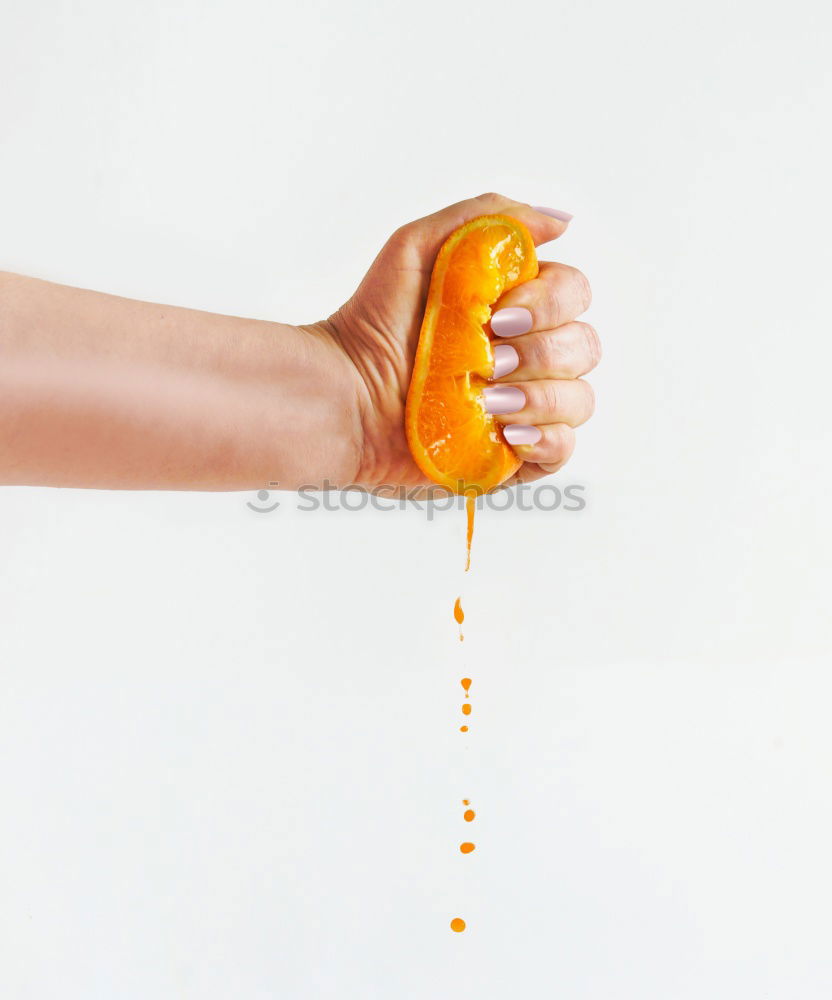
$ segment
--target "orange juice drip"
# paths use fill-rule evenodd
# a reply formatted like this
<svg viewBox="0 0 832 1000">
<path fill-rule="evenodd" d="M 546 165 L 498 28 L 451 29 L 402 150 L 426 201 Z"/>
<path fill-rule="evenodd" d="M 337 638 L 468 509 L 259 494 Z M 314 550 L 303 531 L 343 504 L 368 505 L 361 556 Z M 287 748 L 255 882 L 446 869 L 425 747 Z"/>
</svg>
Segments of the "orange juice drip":
<svg viewBox="0 0 832 1000">
<path fill-rule="evenodd" d="M 469 494 L 466 498 L 467 528 L 466 539 L 466 571 L 470 570 L 471 547 L 474 529 L 474 518 L 476 506 L 476 499 L 474 494 Z"/>
<path fill-rule="evenodd" d="M 467 530 L 466 535 L 466 572 L 470 569 L 471 549 L 474 527 L 474 520 L 476 505 L 475 496 L 471 494 L 466 497 Z M 454 605 L 454 617 L 460 628 L 459 637 L 461 642 L 464 638 L 461 627 L 464 620 L 464 614 L 461 604 L 461 600 L 458 596 Z M 461 932 L 465 930 L 466 924 L 462 918 L 457 917 L 451 920 L 450 925 L 451 930 L 455 932 Z M 476 848 L 472 842 L 464 842 L 459 845 L 461 853 L 466 854 L 470 853 Z M 472 682 L 470 678 L 462 678 L 461 684 L 465 692 L 465 698 L 469 699 L 469 690 Z M 474 810 L 466 809 L 463 817 L 467 823 L 474 819 Z M 462 713 L 468 716 L 471 712 L 471 704 L 467 702 L 462 705 Z M 468 725 L 462 725 L 459 732 L 468 733 Z M 464 799 L 463 804 L 467 806 L 470 800 Z"/>
<path fill-rule="evenodd" d="M 453 613 L 455 620 L 460 627 L 459 636 L 460 641 L 463 641 L 464 637 L 461 628 L 464 618 L 464 612 L 461 605 L 461 598 L 458 597 L 455 601 Z"/>
</svg>

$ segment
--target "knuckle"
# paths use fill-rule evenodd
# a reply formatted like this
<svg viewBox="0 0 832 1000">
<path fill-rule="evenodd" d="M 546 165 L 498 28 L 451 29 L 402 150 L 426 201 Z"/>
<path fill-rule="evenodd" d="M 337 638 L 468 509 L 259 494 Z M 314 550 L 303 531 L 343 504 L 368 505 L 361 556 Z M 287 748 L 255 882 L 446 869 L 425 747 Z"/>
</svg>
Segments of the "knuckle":
<svg viewBox="0 0 832 1000">
<path fill-rule="evenodd" d="M 541 340 L 539 349 L 540 353 L 539 366 L 541 371 L 551 377 L 568 372 L 572 366 L 570 361 L 569 350 L 562 338 L 554 334 L 550 334 Z"/>
<path fill-rule="evenodd" d="M 586 415 L 587 419 L 594 414 L 596 405 L 596 399 L 595 392 L 591 384 L 582 379 L 579 381 L 584 388 L 585 397 Z"/>
<path fill-rule="evenodd" d="M 574 449 L 575 437 L 575 430 L 570 426 L 562 423 L 559 427 L 560 455 L 564 461 L 569 457 Z"/>
<path fill-rule="evenodd" d="M 589 309 L 592 301 L 592 293 L 591 286 L 587 278 L 581 271 L 577 271 L 579 286 L 579 294 L 583 310 Z"/>
<path fill-rule="evenodd" d="M 564 459 L 569 455 L 572 450 L 572 441 L 575 433 L 568 424 L 557 424 L 557 450 L 558 458 Z"/>
<path fill-rule="evenodd" d="M 416 224 L 413 222 L 408 222 L 398 227 L 391 236 L 388 243 L 398 246 L 403 246 L 411 242 L 415 234 L 415 228 Z"/>
<path fill-rule="evenodd" d="M 567 443 L 568 428 L 565 424 L 554 424 L 551 430 L 551 442 L 553 454 L 558 456 L 564 452 Z"/>
<path fill-rule="evenodd" d="M 556 328 L 561 325 L 562 307 L 557 291 L 554 291 L 549 300 L 549 327 Z"/>
<path fill-rule="evenodd" d="M 582 312 L 588 309 L 591 304 L 592 298 L 592 292 L 590 284 L 586 276 L 578 268 L 570 268 L 571 274 L 572 292 Z"/>
<path fill-rule="evenodd" d="M 550 349 L 547 338 L 532 336 L 522 348 L 523 354 L 523 363 L 528 369 L 536 373 L 543 373 L 549 370 L 550 366 Z"/>
<path fill-rule="evenodd" d="M 591 324 L 582 323 L 583 331 L 591 362 L 593 368 L 600 362 L 602 355 L 602 351 L 600 339 L 595 328 Z"/>
<path fill-rule="evenodd" d="M 547 436 L 546 461 L 553 464 L 562 462 L 569 456 L 571 449 L 572 431 L 567 425 L 558 423 L 549 428 Z"/>
<path fill-rule="evenodd" d="M 540 408 L 547 413 L 557 413 L 560 402 L 561 393 L 554 381 L 542 382 L 539 389 L 540 395 Z"/>
<path fill-rule="evenodd" d="M 401 226 L 394 231 L 385 245 L 384 250 L 389 259 L 403 265 L 417 266 L 420 257 L 425 236 L 423 224 L 419 221 L 412 221 Z"/>
</svg>

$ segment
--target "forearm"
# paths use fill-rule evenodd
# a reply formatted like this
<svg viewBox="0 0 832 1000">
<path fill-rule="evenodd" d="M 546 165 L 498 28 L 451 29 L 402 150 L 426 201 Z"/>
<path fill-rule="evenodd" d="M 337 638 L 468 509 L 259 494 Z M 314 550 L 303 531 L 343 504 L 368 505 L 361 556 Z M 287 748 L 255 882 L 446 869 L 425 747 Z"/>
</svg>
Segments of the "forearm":
<svg viewBox="0 0 832 1000">
<path fill-rule="evenodd" d="M 354 383 L 348 361 L 321 326 L 297 327 L 140 302 L 0 272 L 0 483 L 15 484 L 137 489 L 252 489 L 274 482 L 291 489 L 301 485 L 349 481 L 357 469 L 359 440 Z"/>
</svg>

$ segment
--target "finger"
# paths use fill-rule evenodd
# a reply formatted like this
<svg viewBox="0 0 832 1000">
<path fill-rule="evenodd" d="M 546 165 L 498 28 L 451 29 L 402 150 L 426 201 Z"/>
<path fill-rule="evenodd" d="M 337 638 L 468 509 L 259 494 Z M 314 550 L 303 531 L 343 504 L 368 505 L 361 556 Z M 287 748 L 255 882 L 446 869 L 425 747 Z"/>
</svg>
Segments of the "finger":
<svg viewBox="0 0 832 1000">
<path fill-rule="evenodd" d="M 503 483 L 496 487 L 491 492 L 507 489 L 515 485 L 532 483 L 552 473 L 543 470 L 539 464 L 530 462 L 524 462 L 515 474 Z"/>
<path fill-rule="evenodd" d="M 487 193 L 454 204 L 408 224 L 400 230 L 406 235 L 417 239 L 426 252 L 436 253 L 446 238 L 457 228 L 466 222 L 481 215 L 505 214 L 522 222 L 529 230 L 536 246 L 556 239 L 565 232 L 571 217 L 568 213 L 550 209 L 541 210 L 530 205 L 496 193 Z M 558 216 L 548 214 L 552 212 L 558 212 Z"/>
<path fill-rule="evenodd" d="M 540 473 L 530 476 L 530 471 L 534 470 L 534 465 L 538 465 L 544 474 L 550 474 L 562 467 L 571 456 L 575 447 L 575 433 L 572 427 L 564 423 L 554 423 L 535 427 L 507 427 L 504 431 L 506 439 L 524 463 L 532 463 L 532 470 L 521 468 L 513 481 L 526 481 L 530 478 L 538 478 Z"/>
<path fill-rule="evenodd" d="M 556 328 L 575 319 L 588 309 L 591 302 L 591 289 L 588 281 L 581 271 L 568 265 L 552 262 L 541 262 L 538 277 L 520 284 L 501 297 L 495 305 L 490 324 L 492 333 L 497 337 L 509 337 Z"/>
<path fill-rule="evenodd" d="M 550 378 L 555 379 L 574 379 L 591 371 L 599 362 L 601 355 L 600 341 L 595 330 L 591 325 L 581 322 L 570 322 L 556 329 L 531 333 L 494 344 L 495 365 L 493 379 L 500 379 L 511 375 L 513 381 Z"/>
<path fill-rule="evenodd" d="M 563 423 L 575 427 L 585 422 L 594 412 L 594 394 L 589 383 L 581 379 L 542 379 L 508 385 L 490 386 L 483 390 L 485 408 L 501 423 L 539 426 L 544 424 Z"/>
</svg>

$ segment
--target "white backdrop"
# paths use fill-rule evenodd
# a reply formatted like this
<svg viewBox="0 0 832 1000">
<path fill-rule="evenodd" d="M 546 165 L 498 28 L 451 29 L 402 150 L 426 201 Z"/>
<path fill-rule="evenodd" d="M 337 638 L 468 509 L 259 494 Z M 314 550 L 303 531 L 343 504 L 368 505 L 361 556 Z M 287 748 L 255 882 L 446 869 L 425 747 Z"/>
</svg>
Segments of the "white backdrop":
<svg viewBox="0 0 832 1000">
<path fill-rule="evenodd" d="M 3 559 L 0 577 L 0 995 L 11 1000 L 330 998 L 734 1000 L 826 1000 L 830 994 L 830 655 L 829 407 L 830 11 L 825 3 L 635 3 L 421 4 L 59 0 L 0 3 L 0 268 L 134 297 L 297 323 L 322 319 L 349 295 L 387 235 L 401 223 L 487 189 L 576 214 L 567 236 L 540 254 L 582 267 L 596 289 L 590 314 L 606 348 L 594 381 L 599 407 L 556 485 L 584 485 L 586 510 L 480 513 L 471 574 L 462 575 L 464 517 L 459 511 L 302 512 L 289 495 L 113 493 L 19 488 L 0 490 Z M 471 736 L 458 734 L 462 675 L 474 677 Z M 467 641 L 458 643 L 450 607 L 462 593 Z M 461 822 L 463 796 L 478 810 L 473 825 Z M 447 928 L 457 914 L 469 922 L 464 935 Z M 456 848 L 468 836 L 478 849 L 466 858 Z"/>
</svg>

